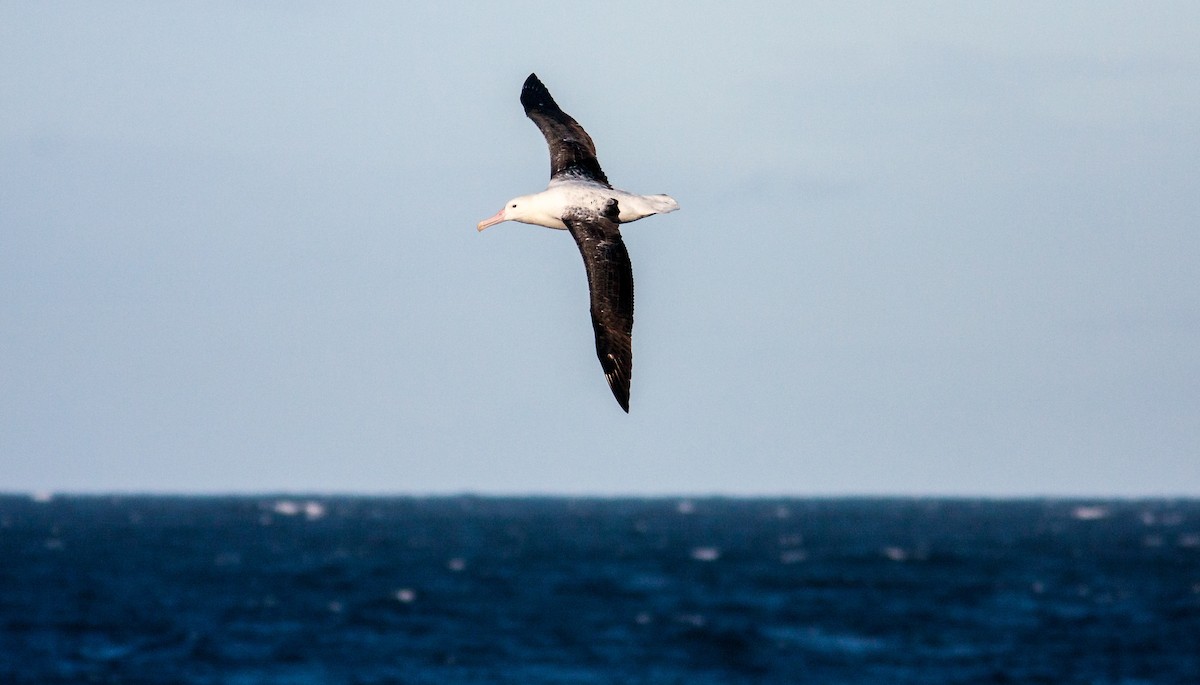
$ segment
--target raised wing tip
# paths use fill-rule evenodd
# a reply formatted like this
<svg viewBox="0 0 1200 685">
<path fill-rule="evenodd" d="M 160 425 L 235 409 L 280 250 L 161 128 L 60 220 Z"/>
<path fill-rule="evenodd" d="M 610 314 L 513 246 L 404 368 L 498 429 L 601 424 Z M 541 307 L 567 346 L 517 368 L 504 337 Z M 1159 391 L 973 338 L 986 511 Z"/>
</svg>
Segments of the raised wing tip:
<svg viewBox="0 0 1200 685">
<path fill-rule="evenodd" d="M 523 106 L 528 110 L 531 108 L 539 109 L 549 107 L 558 108 L 548 90 L 535 74 L 530 74 L 523 86 L 520 98 Z"/>
<path fill-rule="evenodd" d="M 537 76 L 536 73 L 531 73 L 525 81 L 523 85 L 522 92 L 523 95 L 531 91 L 538 94 L 544 93 L 548 93 L 547 89 Z"/>
</svg>

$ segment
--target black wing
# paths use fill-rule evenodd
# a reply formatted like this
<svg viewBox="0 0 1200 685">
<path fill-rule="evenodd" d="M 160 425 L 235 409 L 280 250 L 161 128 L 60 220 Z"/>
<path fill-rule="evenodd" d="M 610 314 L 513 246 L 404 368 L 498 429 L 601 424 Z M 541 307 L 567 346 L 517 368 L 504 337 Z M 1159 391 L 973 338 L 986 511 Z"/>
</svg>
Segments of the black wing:
<svg viewBox="0 0 1200 685">
<path fill-rule="evenodd" d="M 548 91 L 535 74 L 531 74 L 524 84 L 520 99 L 526 114 L 537 126 L 544 136 L 549 147 L 551 162 L 551 176 L 572 175 L 596 182 L 606 187 L 611 187 L 598 162 L 594 145 L 589 135 L 573 118 L 561 110 Z"/>
<path fill-rule="evenodd" d="M 628 413 L 632 358 L 631 338 L 633 322 L 634 293 L 631 262 L 615 221 L 617 207 L 615 201 L 610 201 L 605 215 L 576 212 L 563 217 L 564 222 L 580 248 L 588 277 L 592 320 L 594 328 L 597 355 L 612 391 L 622 409 Z"/>
</svg>

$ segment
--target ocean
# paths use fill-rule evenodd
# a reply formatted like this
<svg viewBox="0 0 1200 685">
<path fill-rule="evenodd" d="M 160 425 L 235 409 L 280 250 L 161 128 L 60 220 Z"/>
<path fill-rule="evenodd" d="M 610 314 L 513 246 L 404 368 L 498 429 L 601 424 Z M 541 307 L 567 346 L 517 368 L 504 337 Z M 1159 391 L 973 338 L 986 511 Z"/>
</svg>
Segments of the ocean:
<svg viewBox="0 0 1200 685">
<path fill-rule="evenodd" d="M 576 499 L 564 498 L 251 496 L 218 497 L 2 495 L 0 499 L 0 683 L 40 685 L 63 683 L 279 684 L 636 683 L 1054 683 L 1200 683 L 1200 500 L 742 499 Z"/>
</svg>

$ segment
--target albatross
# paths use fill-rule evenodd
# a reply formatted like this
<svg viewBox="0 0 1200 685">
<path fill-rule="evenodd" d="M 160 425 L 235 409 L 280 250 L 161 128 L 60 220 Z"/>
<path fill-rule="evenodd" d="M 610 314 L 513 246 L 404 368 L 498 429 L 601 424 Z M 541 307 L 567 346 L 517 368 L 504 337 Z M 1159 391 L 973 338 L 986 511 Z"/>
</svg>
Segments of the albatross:
<svg viewBox="0 0 1200 685">
<path fill-rule="evenodd" d="M 507 220 L 569 231 L 577 244 L 583 259 L 589 285 L 591 317 L 595 335 L 596 353 L 613 394 L 623 410 L 628 414 L 632 363 L 633 283 L 631 263 L 618 226 L 652 215 L 672 212 L 680 207 L 669 195 L 640 195 L 613 188 L 600 166 L 592 139 L 580 125 L 560 108 L 536 74 L 530 74 L 523 86 L 520 99 L 525 112 L 545 137 L 550 152 L 551 178 L 546 191 L 513 198 L 495 215 L 478 223 L 478 231 Z"/>
</svg>

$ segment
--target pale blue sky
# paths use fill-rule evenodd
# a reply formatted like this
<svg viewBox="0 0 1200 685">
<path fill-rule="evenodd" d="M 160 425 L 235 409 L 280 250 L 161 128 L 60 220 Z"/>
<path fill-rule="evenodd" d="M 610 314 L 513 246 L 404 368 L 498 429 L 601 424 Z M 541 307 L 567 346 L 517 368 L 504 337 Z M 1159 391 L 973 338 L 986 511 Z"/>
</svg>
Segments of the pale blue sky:
<svg viewBox="0 0 1200 685">
<path fill-rule="evenodd" d="M 1193 3 L 509 3 L 504 7 L 321 3 L 2 3 L 0 21 L 0 491 L 362 491 L 367 492 L 1078 495 L 1200 495 L 1200 5 Z M 544 188 L 549 169 L 544 142 L 517 102 L 521 83 L 532 70 L 595 138 L 606 173 L 620 188 L 676 196 L 683 210 L 625 227 L 637 288 L 631 415 L 619 411 L 594 356 L 583 267 L 570 235 L 515 223 L 474 231 L 506 198 Z"/>
</svg>

